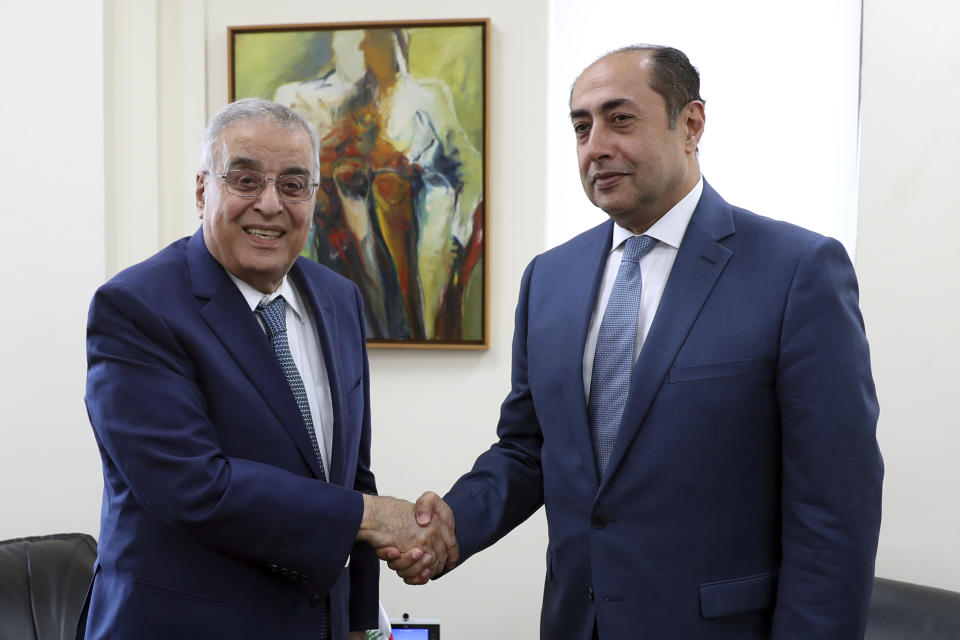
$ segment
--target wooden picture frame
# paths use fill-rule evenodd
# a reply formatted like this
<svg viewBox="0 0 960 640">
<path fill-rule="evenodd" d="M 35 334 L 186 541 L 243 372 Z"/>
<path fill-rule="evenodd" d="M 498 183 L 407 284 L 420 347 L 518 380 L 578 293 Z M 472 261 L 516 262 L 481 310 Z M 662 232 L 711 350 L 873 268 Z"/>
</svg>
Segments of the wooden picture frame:
<svg viewBox="0 0 960 640">
<path fill-rule="evenodd" d="M 320 180 L 311 232 L 304 254 L 354 281 L 364 297 L 370 346 L 479 349 L 488 348 L 487 259 L 488 19 L 393 22 L 274 25 L 228 27 L 230 101 L 257 96 L 289 105 L 317 127 L 320 138 Z"/>
</svg>

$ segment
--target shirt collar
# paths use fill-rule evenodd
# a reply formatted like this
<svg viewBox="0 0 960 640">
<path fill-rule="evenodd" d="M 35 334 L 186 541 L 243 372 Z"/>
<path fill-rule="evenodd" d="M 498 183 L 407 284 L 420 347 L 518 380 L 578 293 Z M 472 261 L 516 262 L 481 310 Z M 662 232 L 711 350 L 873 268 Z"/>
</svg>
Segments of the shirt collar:
<svg viewBox="0 0 960 640">
<path fill-rule="evenodd" d="M 227 272 L 231 279 L 235 283 L 250 309 L 254 312 L 259 303 L 268 304 L 281 295 L 285 300 L 287 305 L 295 314 L 298 320 L 303 323 L 303 317 L 300 300 L 290 280 L 284 275 L 280 286 L 273 294 L 264 294 L 228 271 Z"/>
<path fill-rule="evenodd" d="M 703 179 L 702 174 L 695 186 L 675 205 L 649 228 L 644 234 L 672 247 L 678 249 L 690 220 L 702 194 L 703 188 Z M 617 248 L 630 237 L 638 235 L 614 223 L 611 251 Z"/>
</svg>

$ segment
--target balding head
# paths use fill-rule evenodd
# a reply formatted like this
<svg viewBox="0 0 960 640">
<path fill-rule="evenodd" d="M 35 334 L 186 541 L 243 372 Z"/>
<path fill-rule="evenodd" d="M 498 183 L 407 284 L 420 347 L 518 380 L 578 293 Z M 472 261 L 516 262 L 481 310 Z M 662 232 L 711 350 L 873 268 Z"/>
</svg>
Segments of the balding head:
<svg viewBox="0 0 960 640">
<path fill-rule="evenodd" d="M 597 59 L 586 68 L 584 72 L 604 60 L 612 56 L 631 56 L 636 58 L 638 72 L 648 67 L 648 84 L 654 91 L 662 96 L 666 104 L 668 122 L 671 129 L 676 126 L 678 116 L 685 105 L 692 101 L 705 102 L 699 95 L 700 87 L 699 73 L 683 52 L 675 48 L 657 45 L 639 44 L 623 47 L 612 51 Z M 576 85 L 576 80 L 571 90 L 571 99 Z"/>
</svg>

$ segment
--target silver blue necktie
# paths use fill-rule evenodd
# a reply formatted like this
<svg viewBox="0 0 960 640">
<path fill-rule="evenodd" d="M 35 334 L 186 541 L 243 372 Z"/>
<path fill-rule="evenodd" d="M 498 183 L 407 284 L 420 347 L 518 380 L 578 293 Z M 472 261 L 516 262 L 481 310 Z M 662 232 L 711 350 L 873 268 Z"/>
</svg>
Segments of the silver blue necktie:
<svg viewBox="0 0 960 640">
<path fill-rule="evenodd" d="M 598 334 L 592 372 L 588 408 L 596 465 L 601 477 L 605 475 L 606 468 L 621 422 L 629 390 L 637 332 L 642 283 L 639 261 L 657 242 L 654 238 L 645 235 L 628 238 L 624 249 L 620 266 L 604 314 Z"/>
</svg>

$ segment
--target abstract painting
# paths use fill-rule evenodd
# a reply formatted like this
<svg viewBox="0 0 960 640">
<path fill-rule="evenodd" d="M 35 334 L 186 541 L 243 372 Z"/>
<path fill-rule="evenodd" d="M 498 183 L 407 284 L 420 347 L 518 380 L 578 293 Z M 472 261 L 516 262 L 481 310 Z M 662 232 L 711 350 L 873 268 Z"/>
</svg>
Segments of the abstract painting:
<svg viewBox="0 0 960 640">
<path fill-rule="evenodd" d="M 303 254 L 357 283 L 365 302 L 368 342 L 376 346 L 446 347 L 483 348 L 487 347 L 485 226 L 486 180 L 487 19 L 393 23 L 364 23 L 229 27 L 230 100 L 252 97 L 268 98 L 293 108 L 316 127 L 320 137 L 320 181 L 309 240 Z"/>
</svg>

